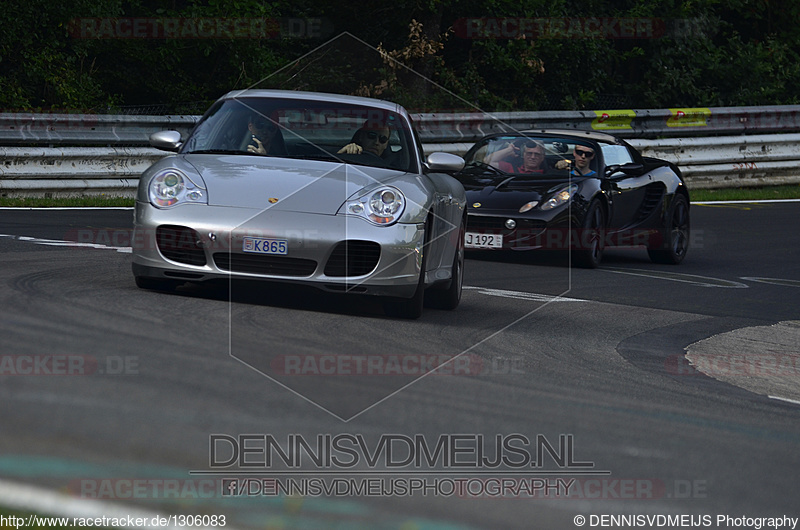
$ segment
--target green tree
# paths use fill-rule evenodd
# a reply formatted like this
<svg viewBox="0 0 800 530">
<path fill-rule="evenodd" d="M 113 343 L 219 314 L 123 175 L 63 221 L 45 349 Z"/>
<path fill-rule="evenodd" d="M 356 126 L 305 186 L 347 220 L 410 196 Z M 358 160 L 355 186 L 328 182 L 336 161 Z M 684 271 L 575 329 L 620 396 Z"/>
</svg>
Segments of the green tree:
<svg viewBox="0 0 800 530">
<path fill-rule="evenodd" d="M 317 0 L 265 2 L 257 0 L 79 0 L 63 3 L 13 0 L 0 13 L 0 106 L 7 110 L 37 109 L 113 111 L 120 106 L 151 105 L 151 112 L 196 112 L 228 90 L 256 86 L 322 87 L 330 90 L 391 98 L 418 109 L 460 109 L 474 106 L 489 111 L 511 110 L 628 108 L 792 104 L 800 101 L 800 4 L 790 0 L 514 0 L 402 0 L 392 3 L 343 4 Z M 145 24 L 177 23 L 181 34 L 126 34 L 113 24 L 137 20 Z M 286 21 L 302 23 L 321 20 L 324 32 L 312 36 L 286 32 Z M 375 53 L 378 47 L 409 66 L 410 70 L 390 66 Z M 615 32 L 627 19 L 651 27 L 651 31 Z M 224 32 L 231 20 L 256 25 L 241 33 Z M 212 35 L 202 34 L 197 27 L 205 20 L 218 25 Z M 326 39 L 348 32 L 353 36 L 324 46 Z"/>
</svg>

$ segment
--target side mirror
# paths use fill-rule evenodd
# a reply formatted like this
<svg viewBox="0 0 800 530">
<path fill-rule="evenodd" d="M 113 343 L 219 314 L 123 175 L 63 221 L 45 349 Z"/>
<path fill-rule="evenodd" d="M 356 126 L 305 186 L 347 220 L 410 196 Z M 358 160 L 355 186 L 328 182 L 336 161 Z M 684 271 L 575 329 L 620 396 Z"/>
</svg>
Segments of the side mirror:
<svg viewBox="0 0 800 530">
<path fill-rule="evenodd" d="M 625 176 L 635 176 L 641 174 L 644 168 L 645 167 L 641 164 L 630 162 L 622 165 L 618 164 L 611 165 L 606 167 L 605 173 L 606 178 L 620 177 Z M 617 175 L 618 173 L 622 173 L 622 175 Z"/>
<path fill-rule="evenodd" d="M 152 147 L 162 150 L 172 152 L 177 152 L 180 148 L 182 144 L 180 131 L 168 130 L 166 131 L 161 131 L 154 133 L 149 136 L 149 142 Z"/>
<path fill-rule="evenodd" d="M 465 164 L 465 160 L 461 157 L 450 153 L 438 152 L 434 152 L 427 157 L 426 166 L 428 170 L 432 171 L 453 172 L 457 172 L 464 168 Z"/>
</svg>

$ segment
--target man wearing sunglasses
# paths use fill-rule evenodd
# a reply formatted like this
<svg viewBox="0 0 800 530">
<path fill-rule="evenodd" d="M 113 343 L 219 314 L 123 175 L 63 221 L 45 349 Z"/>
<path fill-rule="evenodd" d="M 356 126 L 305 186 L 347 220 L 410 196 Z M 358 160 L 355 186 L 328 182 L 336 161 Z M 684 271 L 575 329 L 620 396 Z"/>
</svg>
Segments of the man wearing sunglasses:
<svg viewBox="0 0 800 530">
<path fill-rule="evenodd" d="M 596 174 L 596 171 L 592 170 L 590 165 L 595 155 L 594 149 L 593 148 L 580 145 L 576 145 L 573 151 L 574 161 L 574 166 L 571 171 L 571 174 L 577 176 L 592 176 Z M 571 166 L 572 164 L 570 160 L 561 160 L 556 163 L 556 169 L 565 169 Z"/>
<path fill-rule="evenodd" d="M 355 133 L 351 142 L 338 151 L 339 154 L 354 154 L 369 153 L 381 158 L 388 145 L 390 136 L 390 129 L 386 125 L 375 128 L 370 128 L 365 125 Z"/>
</svg>

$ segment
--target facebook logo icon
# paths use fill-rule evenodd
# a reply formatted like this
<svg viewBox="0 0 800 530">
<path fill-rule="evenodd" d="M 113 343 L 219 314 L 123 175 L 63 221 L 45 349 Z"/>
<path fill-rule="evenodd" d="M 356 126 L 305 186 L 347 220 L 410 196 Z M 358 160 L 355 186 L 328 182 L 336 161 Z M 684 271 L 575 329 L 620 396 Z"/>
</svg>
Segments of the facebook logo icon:
<svg viewBox="0 0 800 530">
<path fill-rule="evenodd" d="M 221 487 L 221 496 L 235 496 L 239 494 L 239 490 L 238 483 L 237 479 L 223 479 Z"/>
</svg>

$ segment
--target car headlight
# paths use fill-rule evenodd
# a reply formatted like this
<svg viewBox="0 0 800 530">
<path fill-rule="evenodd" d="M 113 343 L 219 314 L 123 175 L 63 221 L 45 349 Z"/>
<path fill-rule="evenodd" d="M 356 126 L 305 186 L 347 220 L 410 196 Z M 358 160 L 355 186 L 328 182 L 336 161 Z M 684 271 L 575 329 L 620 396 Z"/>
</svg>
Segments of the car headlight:
<svg viewBox="0 0 800 530">
<path fill-rule="evenodd" d="M 377 225 L 387 226 L 397 222 L 403 213 L 405 206 L 405 197 L 398 189 L 389 186 L 385 186 L 373 191 L 356 199 L 348 201 L 344 206 L 344 213 L 362 217 Z"/>
<path fill-rule="evenodd" d="M 578 185 L 572 184 L 555 192 L 552 197 L 541 205 L 541 210 L 547 210 L 552 209 L 567 203 L 570 199 L 578 190 Z"/>
<path fill-rule="evenodd" d="M 148 192 L 150 201 L 154 206 L 161 207 L 170 207 L 182 202 L 195 203 L 207 203 L 206 191 L 203 187 L 196 184 L 182 172 L 176 169 L 167 169 L 159 172 L 150 180 Z"/>
</svg>

